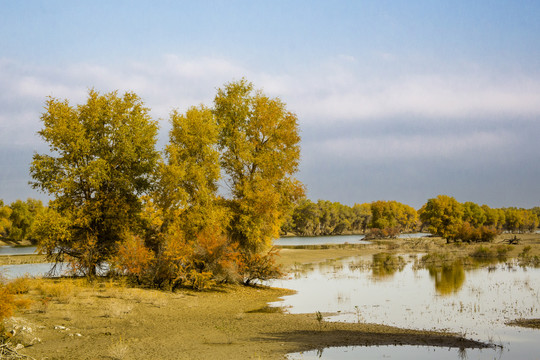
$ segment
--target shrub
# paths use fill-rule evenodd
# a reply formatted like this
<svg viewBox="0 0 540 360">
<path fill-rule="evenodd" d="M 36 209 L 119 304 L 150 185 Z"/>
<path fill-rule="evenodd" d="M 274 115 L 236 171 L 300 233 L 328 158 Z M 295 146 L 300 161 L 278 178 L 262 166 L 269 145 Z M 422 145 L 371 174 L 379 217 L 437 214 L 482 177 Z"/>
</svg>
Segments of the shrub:
<svg viewBox="0 0 540 360">
<path fill-rule="evenodd" d="M 238 267 L 240 259 L 240 254 L 237 243 L 231 243 L 226 236 L 214 229 L 212 230 L 205 230 L 197 235 L 193 253 L 191 260 L 193 268 L 201 273 L 207 272 L 213 274 L 216 281 L 223 282 L 239 282 Z"/>
<path fill-rule="evenodd" d="M 242 282 L 247 285 L 253 284 L 258 280 L 263 281 L 280 277 L 283 276 L 278 266 L 275 262 L 275 258 L 280 252 L 274 248 L 265 254 L 261 254 L 246 252 L 242 252 L 239 267 L 240 274 L 242 277 Z"/>
<path fill-rule="evenodd" d="M 511 250 L 511 247 L 508 245 L 498 245 L 496 249 L 498 257 L 503 258 L 507 256 L 509 251 Z"/>
<path fill-rule="evenodd" d="M 0 275 L 0 340 L 3 336 L 4 330 L 4 319 L 12 316 L 13 312 L 19 309 L 28 308 L 32 301 L 26 298 L 21 298 L 15 295 L 13 292 L 17 288 L 14 286 L 10 286 L 8 282 L 7 286 L 4 282 L 4 280 Z"/>
<path fill-rule="evenodd" d="M 30 282 L 28 278 L 26 277 L 20 277 L 8 283 L 6 286 L 9 292 L 13 294 L 24 294 L 28 292 L 30 288 Z"/>
<path fill-rule="evenodd" d="M 387 228 L 381 229 L 377 228 L 373 228 L 368 231 L 365 236 L 365 239 L 375 239 L 392 238 L 396 238 L 401 232 L 399 228 L 395 227 L 391 228 Z"/>
<path fill-rule="evenodd" d="M 495 252 L 490 249 L 490 248 L 482 246 L 478 246 L 470 255 L 471 257 L 476 258 L 491 258 L 496 257 L 496 256 Z"/>
<path fill-rule="evenodd" d="M 118 251 L 114 257 L 110 261 L 112 270 L 129 277 L 135 279 L 138 284 L 141 284 L 143 280 L 143 276 L 145 275 L 154 259 L 154 253 L 145 246 L 141 238 L 134 236 L 129 236 L 124 242 L 119 245 Z"/>
<path fill-rule="evenodd" d="M 495 238 L 500 232 L 496 228 L 484 226 L 474 227 L 470 224 L 468 222 L 464 222 L 459 229 L 454 239 L 470 243 L 471 242 L 492 242 Z"/>
</svg>

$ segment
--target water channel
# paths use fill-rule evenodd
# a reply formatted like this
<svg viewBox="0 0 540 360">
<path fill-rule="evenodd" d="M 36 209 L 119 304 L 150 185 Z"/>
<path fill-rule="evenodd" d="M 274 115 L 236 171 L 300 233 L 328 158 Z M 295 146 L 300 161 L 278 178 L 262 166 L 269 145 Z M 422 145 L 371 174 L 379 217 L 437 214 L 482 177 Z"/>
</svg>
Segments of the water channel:
<svg viewBox="0 0 540 360">
<path fill-rule="evenodd" d="M 36 246 L 23 246 L 19 247 L 7 246 L 0 246 L 0 256 L 5 255 L 28 255 L 35 254 L 37 249 Z"/>
<path fill-rule="evenodd" d="M 361 235 L 341 235 L 319 236 L 312 236 L 298 237 L 294 236 L 281 238 L 274 241 L 274 245 L 283 246 L 317 245 L 338 244 L 369 244 L 370 242 L 364 240 L 365 235 L 359 234 Z M 412 233 L 408 234 L 402 234 L 397 237 L 405 239 L 408 238 L 415 238 L 429 236 L 429 233 Z"/>
</svg>

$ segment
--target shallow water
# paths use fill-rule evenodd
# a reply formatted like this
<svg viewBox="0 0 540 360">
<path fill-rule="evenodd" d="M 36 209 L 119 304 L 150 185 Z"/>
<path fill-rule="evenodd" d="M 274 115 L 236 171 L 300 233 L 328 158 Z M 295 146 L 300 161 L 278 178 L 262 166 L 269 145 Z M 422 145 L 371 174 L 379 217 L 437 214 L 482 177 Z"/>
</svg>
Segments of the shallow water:
<svg viewBox="0 0 540 360">
<path fill-rule="evenodd" d="M 0 266 L 0 274 L 7 279 L 12 279 L 25 276 L 34 277 L 42 277 L 46 276 L 55 277 L 72 275 L 73 274 L 67 264 L 68 263 L 58 263 L 58 264 L 54 272 L 50 272 L 54 265 L 54 263 L 50 262 L 48 263 L 22 264 L 18 265 L 6 265 Z M 96 270 L 98 275 L 105 275 L 108 271 L 108 264 L 103 264 L 102 267 Z"/>
<path fill-rule="evenodd" d="M 295 294 L 271 305 L 285 307 L 290 313 L 311 313 L 320 312 L 337 314 L 324 319 L 328 321 L 337 321 L 378 323 L 407 328 L 435 330 L 447 330 L 459 333 L 468 338 L 494 343 L 503 346 L 503 350 L 486 349 L 482 350 L 467 350 L 468 359 L 498 358 L 503 359 L 531 358 L 533 354 L 540 353 L 540 330 L 506 326 L 505 322 L 519 318 L 540 318 L 540 269 L 522 268 L 511 262 L 481 267 L 473 270 L 466 270 L 456 264 L 438 270 L 418 269 L 414 266 L 414 258 L 404 255 L 406 264 L 388 269 L 369 265 L 373 259 L 369 257 L 356 257 L 298 269 L 286 279 L 273 282 L 272 285 L 297 290 Z M 389 347 L 375 351 L 371 348 L 358 347 L 342 349 L 324 349 L 322 359 L 346 359 L 350 356 L 379 358 L 388 353 L 394 357 L 403 358 L 404 347 Z M 450 351 L 440 358 L 438 353 L 436 358 L 462 359 L 462 353 Z M 304 353 L 300 358 L 309 358 L 314 354 Z M 421 347 L 419 353 L 429 348 Z M 441 349 L 431 348 L 435 353 Z"/>
<path fill-rule="evenodd" d="M 364 346 L 326 348 L 302 353 L 289 354 L 288 358 L 292 360 L 303 359 L 307 360 L 312 359 L 320 359 L 355 360 L 360 359 L 364 360 L 385 359 L 418 360 L 430 360 L 435 359 L 439 360 L 464 359 L 476 359 L 488 360 L 500 359 L 504 350 L 482 349 L 463 349 L 436 347 L 416 346 L 402 345 L 404 346 L 372 346 L 368 347 Z"/>
<path fill-rule="evenodd" d="M 313 245 L 339 244 L 343 244 L 347 243 L 352 244 L 369 244 L 369 242 L 362 240 L 364 237 L 364 235 L 337 235 L 335 236 L 327 236 L 287 237 L 281 238 L 274 241 L 274 245 L 285 246 Z"/>
</svg>

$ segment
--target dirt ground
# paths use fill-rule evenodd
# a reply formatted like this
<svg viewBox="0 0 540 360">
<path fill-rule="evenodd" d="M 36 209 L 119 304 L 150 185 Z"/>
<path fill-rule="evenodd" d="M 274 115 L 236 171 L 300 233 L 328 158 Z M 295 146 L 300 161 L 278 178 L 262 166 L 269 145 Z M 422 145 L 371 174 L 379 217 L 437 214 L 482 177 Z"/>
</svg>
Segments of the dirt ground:
<svg viewBox="0 0 540 360">
<path fill-rule="evenodd" d="M 371 324 L 318 323 L 315 314 L 291 315 L 269 309 L 267 303 L 291 292 L 283 289 L 261 288 L 228 285 L 209 292 L 182 291 L 174 293 L 123 287 L 110 282 L 99 282 L 88 284 L 78 280 L 63 279 L 58 281 L 46 280 L 44 285 L 33 286 L 31 294 L 36 300 L 30 309 L 11 319 L 7 324 L 18 331 L 12 340 L 22 341 L 24 345 L 31 345 L 20 351 L 36 359 L 259 359 L 283 359 L 286 353 L 315 349 L 328 346 L 406 344 L 454 347 L 480 347 L 484 345 L 447 334 L 406 330 Z"/>
<path fill-rule="evenodd" d="M 26 296 L 34 300 L 30 308 L 17 314 L 7 321 L 7 328 L 16 330 L 11 342 L 19 342 L 27 347 L 18 351 L 37 359 L 279 359 L 283 359 L 287 353 L 311 350 L 332 346 L 408 344 L 466 348 L 487 346 L 450 334 L 410 330 L 372 324 L 319 323 L 315 314 L 291 315 L 270 308 L 266 305 L 292 292 L 285 289 L 225 285 L 206 292 L 182 290 L 175 293 L 127 287 L 117 281 L 102 279 L 91 282 L 81 279 L 29 279 L 27 285 L 30 290 Z M 315 262 L 336 258 L 387 251 L 415 251 L 422 252 L 443 247 L 447 251 L 469 251 L 471 245 L 447 246 L 439 239 L 424 239 L 381 241 L 369 246 L 360 246 L 302 249 L 282 249 L 280 260 L 285 269 L 299 264 Z M 531 254 L 540 254 L 540 236 L 536 234 L 522 239 L 519 245 L 511 245 L 511 255 L 517 255 L 526 246 L 531 245 Z M 497 243 L 502 244 L 507 240 L 501 237 Z"/>
</svg>

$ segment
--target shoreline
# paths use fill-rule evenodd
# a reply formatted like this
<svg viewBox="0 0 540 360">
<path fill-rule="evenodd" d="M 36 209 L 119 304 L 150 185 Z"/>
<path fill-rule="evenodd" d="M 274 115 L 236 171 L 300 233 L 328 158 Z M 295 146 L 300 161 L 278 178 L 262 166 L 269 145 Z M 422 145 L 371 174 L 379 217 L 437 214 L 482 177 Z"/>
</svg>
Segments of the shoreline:
<svg viewBox="0 0 540 360">
<path fill-rule="evenodd" d="M 333 346 L 358 346 L 409 345 L 464 348 L 489 348 L 491 345 L 443 332 L 403 329 L 383 325 L 360 323 L 318 322 L 315 314 L 288 314 L 268 308 L 268 303 L 290 294 L 291 290 L 259 286 L 223 285 L 211 291 L 198 292 L 187 290 L 172 293 L 161 291 L 118 286 L 109 280 L 86 283 L 84 279 L 69 279 L 55 280 L 47 279 L 41 284 L 53 294 L 44 309 L 42 304 L 37 304 L 7 322 L 19 325 L 19 334 L 24 335 L 24 327 L 33 329 L 31 334 L 26 334 L 27 342 L 39 337 L 40 341 L 20 351 L 36 359 L 52 358 L 57 359 L 94 359 L 98 358 L 143 359 L 153 358 L 168 359 L 201 359 L 216 358 L 216 353 L 220 359 L 283 359 L 289 353 L 313 350 Z M 33 289 L 29 294 L 39 297 Z"/>
</svg>

